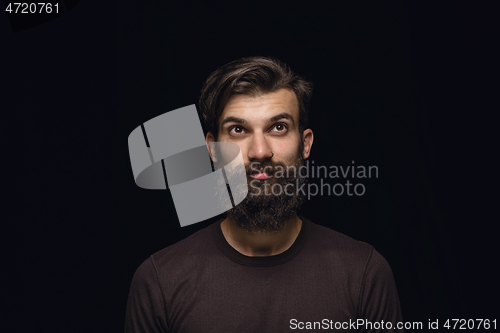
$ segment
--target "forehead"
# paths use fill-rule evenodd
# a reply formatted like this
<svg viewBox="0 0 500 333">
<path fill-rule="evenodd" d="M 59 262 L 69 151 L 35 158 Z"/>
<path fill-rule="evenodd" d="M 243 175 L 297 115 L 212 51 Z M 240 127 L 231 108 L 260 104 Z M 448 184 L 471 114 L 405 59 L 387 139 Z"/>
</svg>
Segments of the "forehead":
<svg viewBox="0 0 500 333">
<path fill-rule="evenodd" d="M 246 95 L 235 95 L 231 96 L 226 104 L 220 117 L 218 123 L 219 125 L 227 116 L 235 116 L 250 121 L 255 121 L 260 120 L 264 121 L 280 113 L 288 113 L 293 117 L 295 124 L 298 124 L 299 118 L 299 106 L 297 98 L 294 92 L 288 89 L 281 89 L 275 92 L 260 95 L 255 97 Z"/>
</svg>

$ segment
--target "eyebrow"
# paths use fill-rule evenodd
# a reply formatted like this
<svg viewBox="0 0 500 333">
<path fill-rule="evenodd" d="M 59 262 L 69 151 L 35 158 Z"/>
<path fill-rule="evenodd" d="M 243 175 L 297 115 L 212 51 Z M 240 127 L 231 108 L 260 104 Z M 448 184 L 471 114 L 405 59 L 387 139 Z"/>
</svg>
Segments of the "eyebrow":
<svg viewBox="0 0 500 333">
<path fill-rule="evenodd" d="M 221 123 L 220 128 L 222 128 L 224 124 L 231 122 L 240 123 L 240 124 L 244 124 L 248 123 L 242 118 L 240 118 L 232 116 L 227 116 Z"/>
<path fill-rule="evenodd" d="M 220 129 L 221 127 L 221 130 L 225 123 L 233 122 L 241 124 L 246 124 L 247 122 L 245 119 L 233 116 L 228 116 L 221 122 Z M 276 115 L 271 118 L 270 118 L 268 122 L 273 122 L 277 121 L 281 119 L 286 119 L 291 121 L 294 126 L 295 122 L 293 117 L 289 114 L 285 112 Z"/>
<path fill-rule="evenodd" d="M 291 121 L 294 126 L 295 124 L 295 122 L 293 117 L 289 114 L 285 112 L 283 112 L 279 114 L 274 116 L 270 119 L 270 122 L 274 122 L 279 120 L 282 119 L 286 119 Z"/>
</svg>

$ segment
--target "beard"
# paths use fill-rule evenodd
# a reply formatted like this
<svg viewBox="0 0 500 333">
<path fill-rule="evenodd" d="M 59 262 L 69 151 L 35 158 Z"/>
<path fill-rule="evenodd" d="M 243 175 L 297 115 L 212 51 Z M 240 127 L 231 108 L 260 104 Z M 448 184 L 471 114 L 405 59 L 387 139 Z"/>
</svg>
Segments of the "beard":
<svg viewBox="0 0 500 333">
<path fill-rule="evenodd" d="M 261 163 L 255 162 L 245 165 L 248 182 L 248 194 L 242 202 L 228 211 L 227 215 L 232 223 L 238 227 L 249 232 L 274 233 L 280 232 L 288 221 L 295 215 L 303 203 L 305 194 L 297 190 L 307 182 L 307 178 L 301 176 L 300 172 L 301 168 L 304 164 L 304 160 L 302 156 L 303 146 L 301 143 L 297 159 L 291 165 L 287 165 L 281 162 L 273 162 L 269 160 Z M 271 176 L 265 180 L 257 180 L 250 177 L 252 172 L 260 169 L 261 167 Z"/>
</svg>

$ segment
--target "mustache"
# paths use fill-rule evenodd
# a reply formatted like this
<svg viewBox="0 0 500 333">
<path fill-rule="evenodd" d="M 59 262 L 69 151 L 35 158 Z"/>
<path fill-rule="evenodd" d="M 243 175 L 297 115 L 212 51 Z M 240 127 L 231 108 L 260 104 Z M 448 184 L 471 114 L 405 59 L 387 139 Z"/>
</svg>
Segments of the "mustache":
<svg viewBox="0 0 500 333">
<path fill-rule="evenodd" d="M 252 173 L 259 172 L 260 172 L 261 169 L 271 176 L 275 171 L 275 169 L 279 167 L 282 168 L 286 169 L 287 166 L 283 163 L 281 162 L 266 161 L 262 162 L 252 162 L 245 165 L 246 172 L 249 177 Z"/>
<path fill-rule="evenodd" d="M 263 172 L 266 172 L 272 179 L 272 177 L 277 170 L 283 172 L 285 169 L 285 171 L 290 167 L 294 165 L 288 165 L 282 162 L 266 161 L 263 162 L 253 162 L 246 164 L 245 165 L 246 173 L 249 178 L 253 173 L 261 172 L 260 171 L 262 168 Z"/>
</svg>

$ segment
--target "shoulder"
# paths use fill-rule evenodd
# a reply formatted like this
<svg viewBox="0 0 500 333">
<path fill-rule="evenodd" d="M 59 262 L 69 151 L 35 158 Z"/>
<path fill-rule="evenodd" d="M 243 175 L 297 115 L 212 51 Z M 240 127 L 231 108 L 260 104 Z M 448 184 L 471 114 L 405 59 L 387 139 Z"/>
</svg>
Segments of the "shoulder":
<svg viewBox="0 0 500 333">
<path fill-rule="evenodd" d="M 334 257 L 335 259 L 349 262 L 366 263 L 370 258 L 375 250 L 374 250 L 373 246 L 365 242 L 354 239 L 344 234 L 326 227 L 313 223 L 309 221 L 311 226 L 309 236 L 308 244 L 315 253 L 323 253 Z"/>
<path fill-rule="evenodd" d="M 192 269 L 194 266 L 198 266 L 212 256 L 216 254 L 216 245 L 213 239 L 213 228 L 214 224 L 212 224 L 179 241 L 154 253 L 141 264 L 137 270 L 136 274 L 141 275 L 156 275 L 159 277 L 167 275 L 171 277 L 177 275 L 181 276 Z"/>
<path fill-rule="evenodd" d="M 307 247 L 311 250 L 308 251 L 311 255 L 320 256 L 321 260 L 327 262 L 342 266 L 350 270 L 354 270 L 360 275 L 373 274 L 383 276 L 392 276 L 391 268 L 386 260 L 372 245 L 366 242 L 357 240 L 344 234 L 326 227 L 310 222 L 310 229 Z"/>
</svg>

